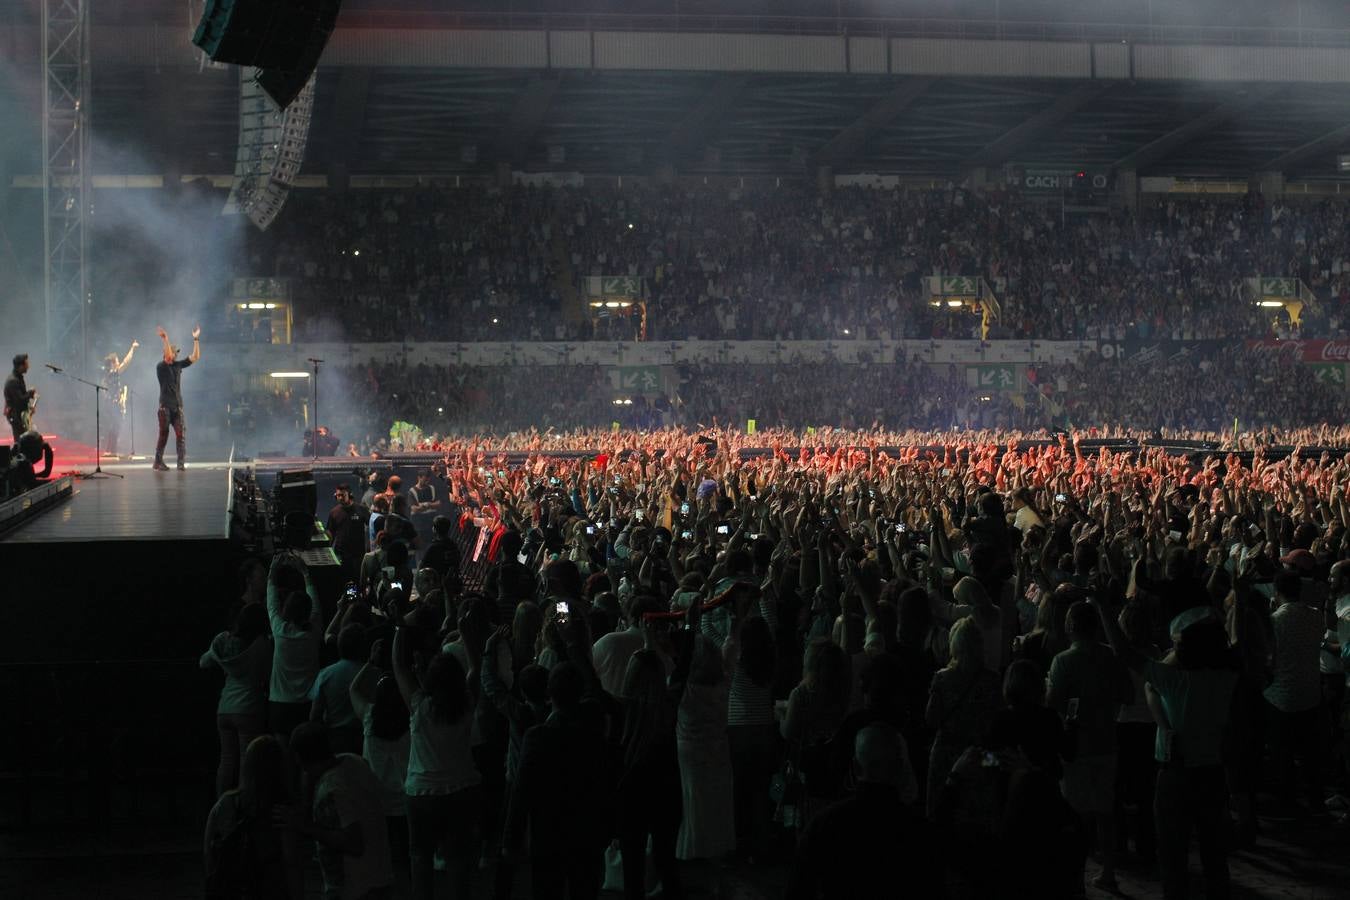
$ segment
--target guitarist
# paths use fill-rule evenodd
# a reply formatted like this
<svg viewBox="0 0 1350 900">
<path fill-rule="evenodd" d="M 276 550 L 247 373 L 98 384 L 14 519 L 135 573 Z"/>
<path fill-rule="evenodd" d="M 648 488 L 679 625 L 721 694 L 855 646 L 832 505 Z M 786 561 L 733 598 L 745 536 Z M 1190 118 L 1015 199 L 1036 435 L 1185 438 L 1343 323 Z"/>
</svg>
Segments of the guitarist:
<svg viewBox="0 0 1350 900">
<path fill-rule="evenodd" d="M 105 442 L 104 453 L 116 456 L 118 439 L 122 423 L 126 415 L 128 394 L 128 388 L 122 381 L 122 374 L 129 365 L 140 342 L 133 340 L 127 353 L 119 359 L 117 353 L 111 353 L 104 359 L 104 375 L 103 382 L 110 407 L 109 425 Z"/>
<path fill-rule="evenodd" d="M 28 354 L 22 353 L 13 356 L 13 371 L 4 384 L 5 417 L 10 425 L 16 446 L 20 436 L 32 428 L 32 414 L 35 409 L 38 396 L 37 391 L 27 387 L 24 377 L 29 369 Z"/>
</svg>

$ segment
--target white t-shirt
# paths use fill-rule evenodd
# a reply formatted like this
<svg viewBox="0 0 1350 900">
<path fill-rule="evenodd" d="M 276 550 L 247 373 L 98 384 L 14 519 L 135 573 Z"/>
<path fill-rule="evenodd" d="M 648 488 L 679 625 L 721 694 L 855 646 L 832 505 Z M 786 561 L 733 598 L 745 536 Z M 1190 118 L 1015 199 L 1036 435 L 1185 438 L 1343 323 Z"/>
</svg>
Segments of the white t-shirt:
<svg viewBox="0 0 1350 900">
<path fill-rule="evenodd" d="M 592 652 L 594 668 L 604 690 L 616 697 L 621 696 L 624 681 L 628 665 L 632 655 L 644 647 L 644 638 L 640 629 L 629 628 L 623 631 L 617 631 L 603 636 L 594 644 Z"/>
<path fill-rule="evenodd" d="M 400 817 L 406 815 L 406 797 L 404 786 L 407 777 L 410 748 L 410 732 L 406 731 L 396 740 L 387 740 L 372 735 L 372 712 L 368 709 L 363 720 L 363 756 L 381 785 L 385 808 L 385 815 L 389 817 Z"/>
<path fill-rule="evenodd" d="M 1312 606 L 1301 603 L 1283 603 L 1272 615 L 1271 622 L 1275 638 L 1274 677 L 1272 682 L 1265 690 L 1264 695 L 1269 702 L 1282 712 L 1295 713 L 1315 708 L 1321 703 L 1321 685 L 1319 657 L 1324 628 L 1323 614 Z"/>
<path fill-rule="evenodd" d="M 307 627 L 301 628 L 283 619 L 281 615 L 282 602 L 275 587 L 269 583 L 267 590 L 267 606 L 273 637 L 273 659 L 269 687 L 269 701 L 285 703 L 308 703 L 319 668 L 322 639 L 322 608 L 313 585 L 306 583 L 311 601 L 311 612 Z"/>
<path fill-rule="evenodd" d="M 325 828 L 343 829 L 354 823 L 360 823 L 364 851 L 357 857 L 319 846 L 320 863 L 324 876 L 324 900 L 359 900 L 374 890 L 391 885 L 394 881 L 380 783 L 365 760 L 352 754 L 338 754 L 339 764 L 323 774 L 316 783 L 313 808 L 315 824 Z"/>
<path fill-rule="evenodd" d="M 411 739 L 407 774 L 404 787 L 405 793 L 411 796 L 444 795 L 478 785 L 481 779 L 472 758 L 471 745 L 472 724 L 474 717 L 472 707 L 467 708 L 457 721 L 447 724 L 434 719 L 430 697 L 419 691 L 413 695 L 410 724 Z"/>
</svg>

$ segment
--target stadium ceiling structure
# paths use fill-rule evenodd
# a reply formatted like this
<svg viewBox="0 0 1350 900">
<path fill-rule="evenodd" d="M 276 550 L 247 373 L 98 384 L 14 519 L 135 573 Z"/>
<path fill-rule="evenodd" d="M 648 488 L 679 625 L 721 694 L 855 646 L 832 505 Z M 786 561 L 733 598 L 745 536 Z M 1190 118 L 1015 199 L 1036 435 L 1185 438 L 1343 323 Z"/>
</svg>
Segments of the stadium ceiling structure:
<svg viewBox="0 0 1350 900">
<path fill-rule="evenodd" d="M 347 43 L 347 56 L 322 63 L 317 75 L 312 128 L 303 174 L 404 175 L 491 175 L 504 166 L 515 170 L 646 176 L 668 168 L 682 175 L 768 175 L 812 178 L 822 166 L 834 172 L 948 178 L 1010 166 L 1240 179 L 1276 171 L 1290 179 L 1339 178 L 1338 155 L 1350 152 L 1350 84 L 1309 79 L 1277 82 L 1155 78 L 999 77 L 841 72 L 682 71 L 615 67 L 477 67 L 400 63 L 399 52 L 368 53 Z M 160 52 L 177 44 L 159 38 L 137 57 L 95 54 L 92 80 L 93 174 L 227 174 L 233 169 L 238 125 L 238 84 L 231 71 Z M 96 50 L 101 28 L 184 29 L 179 0 L 140 0 L 100 7 L 93 20 Z M 1350 48 L 1350 29 L 1280 29 L 1252 32 L 1256 46 L 1326 46 L 1331 54 Z M 351 0 L 338 27 L 356 34 L 391 21 L 408 23 L 408 13 L 377 8 L 394 0 Z M 19 97 L 34 108 L 32 141 L 10 137 L 6 170 L 18 174 L 40 171 L 40 150 L 24 158 L 23 147 L 39 147 L 40 97 Z M 1077 39 L 1110 49 L 1101 25 L 1068 23 Z M 849 33 L 882 27 L 890 35 L 905 23 L 849 20 Z M 1246 39 L 1241 33 L 1182 31 L 1178 39 Z M 1053 26 L 1000 21 L 1000 35 Z M 936 25 L 978 35 L 985 22 Z M 739 27 L 747 22 L 719 17 L 709 27 Z M 11 24 L 11 42 L 30 24 L 18 17 Z M 5 50 L 6 18 L 0 14 L 0 50 Z M 551 32 L 585 41 L 585 30 Z M 396 0 L 404 8 L 441 4 Z"/>
<path fill-rule="evenodd" d="M 1141 175 L 1244 177 L 1256 172 L 1281 171 L 1287 177 L 1335 176 L 1337 154 L 1350 148 L 1350 92 L 1340 85 L 1293 84 L 1084 82 L 1044 80 L 643 72 L 522 72 L 494 70 L 369 68 L 320 69 L 306 173 L 322 173 L 336 165 L 353 174 L 466 174 L 491 172 L 499 162 L 520 170 L 645 175 L 668 163 L 682 174 L 810 175 L 821 164 L 842 171 L 957 178 L 976 166 L 1016 165 L 1088 169 L 1134 168 Z M 226 71 L 179 73 L 104 68 L 94 81 L 94 130 L 105 147 L 141 146 L 148 135 L 160 135 L 150 160 L 118 159 L 115 151 L 95 159 L 96 171 L 127 173 L 144 163 L 181 172 L 213 174 L 230 171 L 237 120 L 237 85 Z"/>
</svg>

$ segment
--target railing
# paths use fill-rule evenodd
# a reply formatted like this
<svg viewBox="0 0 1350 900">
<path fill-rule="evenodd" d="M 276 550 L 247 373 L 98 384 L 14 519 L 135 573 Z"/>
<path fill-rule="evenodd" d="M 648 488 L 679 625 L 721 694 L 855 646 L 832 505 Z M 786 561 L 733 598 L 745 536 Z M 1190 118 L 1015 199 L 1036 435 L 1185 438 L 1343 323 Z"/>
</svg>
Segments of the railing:
<svg viewBox="0 0 1350 900">
<path fill-rule="evenodd" d="M 1141 23 L 1034 21 L 1008 19 L 817 17 L 742 15 L 533 13 L 348 11 L 340 17 L 340 28 L 427 28 L 473 30 L 631 31 L 811 35 L 837 35 L 912 38 L 1057 41 L 1315 47 L 1350 47 L 1350 29 L 1224 25 L 1172 25 Z"/>
</svg>

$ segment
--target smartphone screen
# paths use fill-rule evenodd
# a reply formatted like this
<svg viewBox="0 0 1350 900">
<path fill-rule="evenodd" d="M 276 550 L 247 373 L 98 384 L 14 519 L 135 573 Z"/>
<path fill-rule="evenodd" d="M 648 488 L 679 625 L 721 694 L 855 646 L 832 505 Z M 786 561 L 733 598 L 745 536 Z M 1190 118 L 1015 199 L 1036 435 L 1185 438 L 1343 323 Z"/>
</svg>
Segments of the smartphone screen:
<svg viewBox="0 0 1350 900">
<path fill-rule="evenodd" d="M 562 601 L 556 603 L 555 609 L 557 617 L 566 617 L 570 612 L 569 604 Z"/>
<path fill-rule="evenodd" d="M 730 533 L 730 527 L 727 525 L 719 525 L 716 530 L 719 535 L 726 535 Z"/>
<path fill-rule="evenodd" d="M 680 515 L 688 515 L 690 511 L 690 504 L 687 502 L 683 502 L 680 507 Z"/>
<path fill-rule="evenodd" d="M 681 539 L 686 540 L 692 539 L 693 533 L 689 530 L 685 530 L 681 532 Z"/>
<path fill-rule="evenodd" d="M 584 532 L 588 535 L 594 535 L 596 531 L 595 526 L 591 525 L 587 525 Z"/>
<path fill-rule="evenodd" d="M 645 518 L 645 514 L 643 510 L 639 509 L 634 511 L 634 517 L 636 521 L 643 521 Z"/>
</svg>

